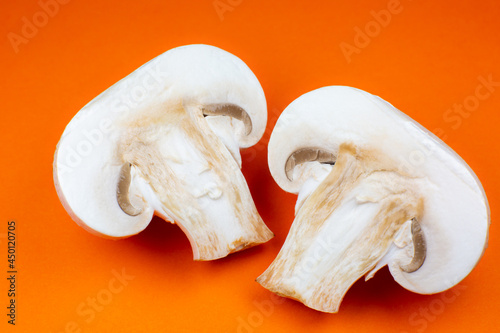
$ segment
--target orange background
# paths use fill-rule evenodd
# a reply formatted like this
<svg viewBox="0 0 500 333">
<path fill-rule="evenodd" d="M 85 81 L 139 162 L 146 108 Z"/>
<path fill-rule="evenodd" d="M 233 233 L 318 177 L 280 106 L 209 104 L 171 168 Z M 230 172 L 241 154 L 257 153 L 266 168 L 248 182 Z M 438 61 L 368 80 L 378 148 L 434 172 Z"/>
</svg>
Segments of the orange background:
<svg viewBox="0 0 500 333">
<path fill-rule="evenodd" d="M 1 194 L 0 236 L 7 232 L 7 220 L 17 221 L 17 292 L 17 317 L 15 329 L 7 324 L 6 239 L 0 238 L 0 305 L 1 331 L 36 332 L 303 332 L 381 331 L 386 332 L 489 332 L 498 330 L 500 306 L 499 227 L 495 222 L 500 206 L 499 159 L 500 85 L 467 114 L 459 115 L 446 110 L 473 97 L 482 77 L 500 83 L 500 2 L 493 0 L 442 1 L 402 0 L 386 26 L 375 23 L 373 14 L 392 6 L 390 1 L 272 1 L 268 0 L 142 1 L 72 1 L 52 8 L 50 18 L 37 1 L 1 1 L 1 139 L 2 162 L 0 174 Z M 483 184 L 491 204 L 490 246 L 474 271 L 449 293 L 429 296 L 414 294 L 397 285 L 385 268 L 369 281 L 356 283 L 347 294 L 337 315 L 312 311 L 298 302 L 277 298 L 254 281 L 276 257 L 291 224 L 296 197 L 281 190 L 272 180 L 267 167 L 267 141 L 279 114 L 292 100 L 317 87 L 336 84 L 355 86 L 381 96 L 432 131 L 440 129 L 441 137 L 468 162 Z M 178 227 L 155 218 L 145 231 L 126 240 L 112 241 L 93 236 L 76 225 L 64 210 L 56 194 L 52 178 L 53 153 L 66 124 L 88 101 L 147 61 L 173 47 L 195 43 L 213 44 L 240 57 L 254 71 L 266 93 L 269 115 L 268 128 L 260 144 L 243 152 L 243 170 L 262 218 L 277 235 L 270 242 L 214 262 L 193 262 L 188 240 Z M 99 295 L 107 304 L 95 311 L 85 303 Z M 348 61 L 340 45 L 358 47 Z M 124 270 L 130 279 L 121 284 L 112 273 Z M 364 44 L 355 36 L 366 28 L 372 29 Z M 35 21 L 39 25 L 34 32 L 24 26 Z M 224 13 L 218 13 L 214 5 L 226 5 Z M 24 39 L 13 43 L 14 35 Z"/>
</svg>

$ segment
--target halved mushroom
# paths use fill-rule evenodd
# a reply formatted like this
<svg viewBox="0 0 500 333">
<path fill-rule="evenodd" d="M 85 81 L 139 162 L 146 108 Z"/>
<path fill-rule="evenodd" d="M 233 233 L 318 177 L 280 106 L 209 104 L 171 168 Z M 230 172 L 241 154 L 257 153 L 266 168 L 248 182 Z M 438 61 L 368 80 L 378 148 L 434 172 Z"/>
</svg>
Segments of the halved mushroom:
<svg viewBox="0 0 500 333">
<path fill-rule="evenodd" d="M 438 293 L 458 283 L 474 268 L 486 247 L 489 227 L 489 208 L 483 188 L 474 173 L 462 159 L 443 142 L 411 119 L 380 98 L 360 90 L 348 87 L 332 86 L 312 91 L 300 97 L 289 105 L 281 115 L 270 138 L 268 156 L 270 171 L 278 185 L 286 191 L 299 194 L 296 207 L 296 216 L 286 240 L 276 259 L 257 281 L 266 288 L 280 295 L 298 300 L 317 311 L 336 312 L 348 288 L 363 275 L 369 280 L 379 268 L 387 265 L 395 280 L 406 289 L 423 294 Z"/>
<path fill-rule="evenodd" d="M 57 192 L 65 208 L 76 222 L 88 230 L 99 235 L 112 238 L 127 237 L 142 231 L 156 214 L 169 221 L 178 223 L 190 240 L 195 260 L 212 260 L 268 240 L 273 236 L 259 215 L 240 169 L 241 161 L 239 148 L 254 145 L 264 133 L 267 117 L 266 103 L 263 91 L 257 79 L 248 67 L 237 57 L 220 49 L 205 45 L 191 45 L 173 49 L 152 60 L 109 88 L 84 107 L 71 121 L 64 132 L 56 150 L 54 164 L 54 179 Z"/>
</svg>

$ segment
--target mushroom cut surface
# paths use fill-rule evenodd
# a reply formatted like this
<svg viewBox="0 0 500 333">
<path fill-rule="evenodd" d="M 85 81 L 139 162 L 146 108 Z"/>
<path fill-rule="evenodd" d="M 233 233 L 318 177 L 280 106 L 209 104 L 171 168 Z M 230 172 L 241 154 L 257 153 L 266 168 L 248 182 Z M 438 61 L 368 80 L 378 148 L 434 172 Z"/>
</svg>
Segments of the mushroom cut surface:
<svg viewBox="0 0 500 333">
<path fill-rule="evenodd" d="M 260 83 L 244 62 L 235 56 L 216 47 L 205 45 L 189 45 L 170 50 L 148 62 L 106 90 L 81 109 L 68 124 L 57 146 L 54 161 L 54 181 L 59 198 L 71 217 L 81 226 L 93 233 L 110 238 L 122 238 L 136 234 L 146 228 L 155 214 L 180 226 L 190 240 L 195 260 L 212 260 L 267 241 L 273 236 L 258 213 L 241 170 L 240 148 L 254 145 L 263 136 L 267 119 L 266 100 Z"/>
<path fill-rule="evenodd" d="M 266 288 L 280 295 L 295 299 L 316 310 L 335 313 L 350 286 L 362 276 L 369 279 L 381 268 L 387 265 L 396 282 L 408 290 L 423 294 L 437 293 L 453 287 L 469 274 L 481 257 L 487 244 L 490 215 L 487 199 L 481 184 L 472 170 L 451 148 L 416 122 L 380 98 L 358 89 L 341 86 L 331 86 L 314 90 L 299 97 L 283 111 L 271 135 L 268 150 L 268 158 L 271 174 L 280 187 L 286 191 L 298 194 L 294 220 L 285 242 L 277 257 L 257 281 Z"/>
</svg>

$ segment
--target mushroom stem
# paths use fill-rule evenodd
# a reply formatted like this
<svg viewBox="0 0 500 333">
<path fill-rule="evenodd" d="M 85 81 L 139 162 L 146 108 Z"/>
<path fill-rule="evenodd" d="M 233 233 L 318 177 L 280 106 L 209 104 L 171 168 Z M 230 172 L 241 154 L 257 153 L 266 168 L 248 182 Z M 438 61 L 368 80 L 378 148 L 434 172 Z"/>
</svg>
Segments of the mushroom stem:
<svg viewBox="0 0 500 333">
<path fill-rule="evenodd" d="M 129 161 L 138 172 L 139 177 L 149 184 L 156 198 L 148 198 L 147 202 L 159 202 L 160 206 L 153 207 L 159 215 L 178 223 L 190 240 L 195 260 L 210 260 L 220 258 L 232 253 L 269 240 L 273 235 L 263 222 L 256 209 L 246 182 L 238 164 L 220 140 L 210 129 L 201 112 L 196 115 L 189 115 L 182 105 L 176 105 L 167 111 L 163 110 L 163 118 L 147 117 L 143 115 L 140 122 L 131 122 L 129 130 L 130 135 L 121 144 L 121 156 L 124 161 Z M 119 188 L 130 185 L 130 168 L 126 162 L 122 168 L 124 176 Z M 176 118 L 175 128 L 170 122 L 164 122 L 165 117 Z M 154 133 L 162 132 L 160 138 Z"/>
<path fill-rule="evenodd" d="M 374 268 L 387 252 L 405 222 L 414 217 L 420 218 L 423 208 L 423 199 L 417 192 L 409 189 L 416 188 L 415 180 L 389 168 L 392 164 L 377 157 L 376 152 L 361 151 L 351 144 L 344 144 L 339 147 L 338 157 L 332 170 L 305 202 L 298 212 L 285 243 L 274 262 L 256 281 L 275 293 L 298 300 L 316 310 L 327 312 L 337 312 L 341 301 L 348 289 L 354 282 Z"/>
</svg>

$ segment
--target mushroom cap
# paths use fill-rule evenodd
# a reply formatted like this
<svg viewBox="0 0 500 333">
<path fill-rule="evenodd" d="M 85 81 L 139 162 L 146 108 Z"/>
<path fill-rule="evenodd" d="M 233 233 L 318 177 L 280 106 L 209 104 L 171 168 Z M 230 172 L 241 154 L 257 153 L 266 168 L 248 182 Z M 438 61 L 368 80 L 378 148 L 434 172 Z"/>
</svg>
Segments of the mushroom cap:
<svg viewBox="0 0 500 333">
<path fill-rule="evenodd" d="M 250 121 L 251 130 L 241 121 L 214 120 L 208 123 L 216 134 L 222 133 L 237 142 L 237 147 L 227 147 L 229 151 L 255 144 L 263 135 L 267 120 L 266 100 L 261 85 L 253 73 L 243 61 L 228 52 L 209 45 L 188 45 L 172 49 L 151 60 L 103 92 L 82 108 L 68 124 L 58 144 L 54 159 L 54 181 L 59 198 L 68 212 L 76 222 L 90 232 L 105 237 L 117 238 L 130 236 L 144 230 L 161 204 L 157 202 L 148 202 L 140 214 L 132 216 L 125 213 L 116 201 L 116 191 L 123 162 L 117 154 L 117 147 L 123 131 L 123 124 L 132 119 L 139 119 L 144 110 L 158 111 L 156 117 L 164 109 L 172 107 L 172 103 L 181 103 L 188 112 L 201 110 L 203 106 L 218 105 L 233 105 L 245 111 Z M 145 204 L 134 193 L 151 193 L 151 186 L 132 171 L 130 189 L 135 205 L 140 206 Z M 164 214 L 159 214 L 168 219 Z"/>
<path fill-rule="evenodd" d="M 381 98 L 358 89 L 342 86 L 328 86 L 306 93 L 291 103 L 280 116 L 270 138 L 268 150 L 268 158 L 271 174 L 281 188 L 292 193 L 298 193 L 312 176 L 320 162 L 307 162 L 295 167 L 292 178 L 287 177 L 285 167 L 289 158 L 294 152 L 312 147 L 336 155 L 342 143 L 351 143 L 362 149 L 372 151 L 390 161 L 401 174 L 421 180 L 419 189 L 424 198 L 424 213 L 419 222 L 427 241 L 427 255 L 423 264 L 417 271 L 410 273 L 403 272 L 397 263 L 398 251 L 388 262 L 391 273 L 397 282 L 408 290 L 425 294 L 435 293 L 448 289 L 462 280 L 475 266 L 482 255 L 487 243 L 490 213 L 486 196 L 480 181 L 465 161 L 441 140 L 422 126 Z"/>
</svg>

